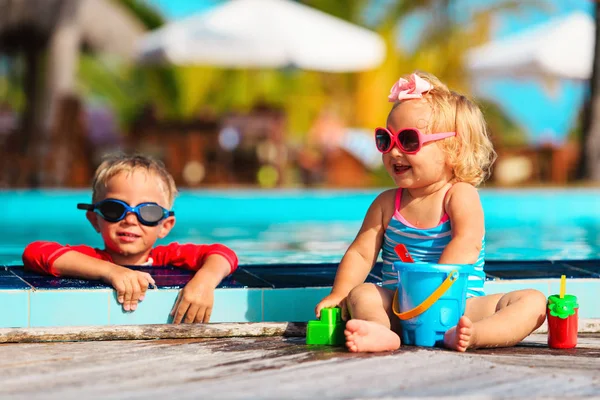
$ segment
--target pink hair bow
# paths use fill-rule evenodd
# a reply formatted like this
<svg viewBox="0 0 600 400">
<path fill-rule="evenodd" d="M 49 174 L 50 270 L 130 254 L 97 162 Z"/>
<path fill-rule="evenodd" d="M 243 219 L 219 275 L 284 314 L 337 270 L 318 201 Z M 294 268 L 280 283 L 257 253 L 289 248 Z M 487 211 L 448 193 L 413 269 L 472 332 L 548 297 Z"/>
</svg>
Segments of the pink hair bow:
<svg viewBox="0 0 600 400">
<path fill-rule="evenodd" d="M 433 85 L 419 76 L 415 72 L 409 76 L 408 80 L 400 77 L 399 81 L 394 84 L 390 91 L 390 95 L 388 97 L 388 101 L 391 102 L 402 101 L 402 100 L 422 98 L 422 94 L 427 92 L 433 89 Z"/>
</svg>

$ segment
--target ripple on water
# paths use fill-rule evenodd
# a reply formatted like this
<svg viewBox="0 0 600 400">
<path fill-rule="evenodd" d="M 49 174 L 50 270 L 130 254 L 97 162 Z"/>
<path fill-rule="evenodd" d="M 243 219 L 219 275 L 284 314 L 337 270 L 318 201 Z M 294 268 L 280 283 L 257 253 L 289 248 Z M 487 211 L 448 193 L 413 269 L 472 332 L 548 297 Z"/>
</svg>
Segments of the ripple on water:
<svg viewBox="0 0 600 400">
<path fill-rule="evenodd" d="M 187 224 L 179 220 L 170 235 L 160 243 L 175 241 L 182 243 L 222 243 L 237 251 L 242 264 L 339 262 L 360 227 L 361 221 L 333 222 L 323 221 L 287 223 L 240 224 L 233 226 Z M 486 228 L 486 259 L 493 260 L 585 259 L 600 258 L 600 224 L 588 223 L 575 223 L 571 226 L 563 224 L 559 226 L 546 224 L 510 225 L 505 221 L 489 222 Z M 52 240 L 60 243 L 77 244 L 85 243 L 94 246 L 102 246 L 100 237 L 84 222 L 79 229 L 71 226 L 65 228 L 57 224 L 46 226 L 27 225 L 18 229 L 14 227 L 0 227 L 0 264 L 20 264 L 22 251 L 29 242 L 36 240 Z"/>
</svg>

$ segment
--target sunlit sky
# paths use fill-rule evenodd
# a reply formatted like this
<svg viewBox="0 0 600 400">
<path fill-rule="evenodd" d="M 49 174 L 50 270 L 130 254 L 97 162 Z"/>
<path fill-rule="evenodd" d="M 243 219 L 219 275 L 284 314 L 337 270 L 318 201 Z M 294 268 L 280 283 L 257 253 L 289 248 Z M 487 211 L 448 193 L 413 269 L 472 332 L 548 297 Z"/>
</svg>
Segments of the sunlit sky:
<svg viewBox="0 0 600 400">
<path fill-rule="evenodd" d="M 587 83 L 581 82 L 563 81 L 549 90 L 548 86 L 534 80 L 495 79 L 484 81 L 477 89 L 477 95 L 495 100 L 500 103 L 509 115 L 524 127 L 532 142 L 548 140 L 561 141 L 575 122 L 587 91 Z M 551 18 L 560 17 L 576 11 L 582 11 L 591 15 L 593 11 L 593 0 L 542 0 L 537 2 L 538 6 L 523 7 L 519 12 L 500 12 L 494 22 L 493 39 L 503 38 L 527 29 L 533 25 L 547 21 Z M 222 0 L 145 0 L 154 5 L 168 20 L 175 20 L 208 10 L 223 2 Z M 456 2 L 458 8 L 466 10 L 490 6 L 503 0 L 461 0 Z M 404 25 L 404 29 L 417 30 L 427 16 L 415 14 Z M 413 44 L 409 41 L 402 44 L 410 48 Z M 399 35 L 405 37 L 415 37 L 415 35 L 403 35 L 401 30 Z M 383 3 L 388 0 L 375 0 Z"/>
</svg>

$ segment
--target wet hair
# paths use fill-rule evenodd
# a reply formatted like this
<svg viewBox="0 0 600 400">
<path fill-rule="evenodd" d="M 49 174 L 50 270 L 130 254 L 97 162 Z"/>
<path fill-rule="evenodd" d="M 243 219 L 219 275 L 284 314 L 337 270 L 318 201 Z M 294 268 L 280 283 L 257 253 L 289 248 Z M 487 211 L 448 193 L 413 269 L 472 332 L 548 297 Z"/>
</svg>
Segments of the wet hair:
<svg viewBox="0 0 600 400">
<path fill-rule="evenodd" d="M 465 182 L 477 186 L 490 176 L 492 165 L 497 157 L 491 141 L 483 114 L 478 106 L 471 100 L 465 96 L 451 90 L 434 75 L 418 71 L 416 74 L 433 85 L 433 89 L 423 94 L 423 98 L 431 107 L 431 114 L 426 133 L 445 132 L 454 131 L 457 135 L 437 142 L 438 146 L 445 152 L 447 164 L 452 168 L 455 182 Z M 402 102 L 398 100 L 391 109 L 390 114 Z"/>
<path fill-rule="evenodd" d="M 138 154 L 130 155 L 119 153 L 105 156 L 102 162 L 96 170 L 93 180 L 92 189 L 93 187 L 92 200 L 94 203 L 98 201 L 101 195 L 106 188 L 108 181 L 115 176 L 123 172 L 130 174 L 136 171 L 143 171 L 156 176 L 160 179 L 163 184 L 163 190 L 167 196 L 168 208 L 172 207 L 175 198 L 178 192 L 173 177 L 166 169 L 163 163 L 148 156 Z"/>
</svg>

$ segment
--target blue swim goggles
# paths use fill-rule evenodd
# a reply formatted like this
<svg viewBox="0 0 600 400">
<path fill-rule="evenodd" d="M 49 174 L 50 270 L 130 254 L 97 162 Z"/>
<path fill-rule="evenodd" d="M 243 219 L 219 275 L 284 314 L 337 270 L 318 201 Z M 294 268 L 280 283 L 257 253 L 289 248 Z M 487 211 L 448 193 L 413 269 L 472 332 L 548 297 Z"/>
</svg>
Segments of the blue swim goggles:
<svg viewBox="0 0 600 400">
<path fill-rule="evenodd" d="M 93 204 L 78 203 L 76 208 L 94 212 L 99 215 L 105 220 L 109 222 L 117 222 L 123 220 L 128 213 L 134 213 L 140 223 L 146 226 L 156 226 L 162 220 L 175 215 L 174 211 L 170 211 L 162 207 L 156 203 L 150 202 L 142 203 L 132 207 L 125 202 L 120 200 L 109 198 Z"/>
</svg>

